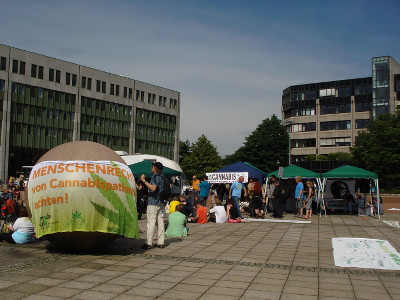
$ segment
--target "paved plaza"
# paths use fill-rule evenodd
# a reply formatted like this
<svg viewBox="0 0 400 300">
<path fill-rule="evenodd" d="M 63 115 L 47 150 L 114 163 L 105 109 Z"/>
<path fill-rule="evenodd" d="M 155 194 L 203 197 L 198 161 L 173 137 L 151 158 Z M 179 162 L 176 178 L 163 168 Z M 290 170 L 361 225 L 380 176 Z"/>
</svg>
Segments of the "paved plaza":
<svg viewBox="0 0 400 300">
<path fill-rule="evenodd" d="M 167 238 L 165 249 L 156 248 L 146 251 L 138 249 L 144 242 L 144 233 L 139 240 L 119 239 L 101 252 L 86 254 L 67 253 L 55 250 L 45 240 L 29 245 L 12 245 L 0 242 L 0 299 L 207 299 L 400 299 L 400 271 L 342 268 L 334 267 L 331 238 L 338 237 L 372 238 L 387 240 L 400 252 L 400 229 L 383 224 L 383 220 L 400 221 L 400 213 L 384 214 L 380 222 L 371 217 L 359 218 L 346 215 L 334 215 L 320 218 L 314 215 L 311 224 L 256 222 L 240 224 L 189 224 L 191 234 L 183 239 Z M 139 226 L 145 232 L 146 220 L 141 220 Z M 294 219 L 293 215 L 286 214 L 284 219 Z"/>
</svg>

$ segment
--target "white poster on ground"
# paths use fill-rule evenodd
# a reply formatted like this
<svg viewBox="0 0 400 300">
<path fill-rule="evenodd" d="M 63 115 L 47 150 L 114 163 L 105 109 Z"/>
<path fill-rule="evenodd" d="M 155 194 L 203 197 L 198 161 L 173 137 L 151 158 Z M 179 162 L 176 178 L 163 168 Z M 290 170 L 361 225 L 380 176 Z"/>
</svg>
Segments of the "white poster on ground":
<svg viewBox="0 0 400 300">
<path fill-rule="evenodd" d="M 214 173 L 205 173 L 208 177 L 208 182 L 211 183 L 232 183 L 238 180 L 239 177 L 242 176 L 244 177 L 244 183 L 248 183 L 248 172 L 216 172 Z"/>
<path fill-rule="evenodd" d="M 344 267 L 366 268 L 377 269 L 396 270 L 400 270 L 400 255 L 392 245 L 388 241 L 384 240 L 359 238 L 332 238 L 333 254 L 334 256 L 335 266 Z"/>
</svg>

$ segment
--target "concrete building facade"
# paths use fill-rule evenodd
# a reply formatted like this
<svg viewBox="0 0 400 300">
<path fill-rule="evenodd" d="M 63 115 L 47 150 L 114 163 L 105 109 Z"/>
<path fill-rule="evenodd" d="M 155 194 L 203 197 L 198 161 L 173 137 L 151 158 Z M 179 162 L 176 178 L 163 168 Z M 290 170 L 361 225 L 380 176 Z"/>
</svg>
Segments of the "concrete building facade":
<svg viewBox="0 0 400 300">
<path fill-rule="evenodd" d="M 290 139 L 290 163 L 295 163 L 304 160 L 304 156 L 326 154 L 337 152 L 349 152 L 349 148 L 353 145 L 359 131 L 364 130 L 372 118 L 384 113 L 394 113 L 400 106 L 400 65 L 391 57 L 385 56 L 372 58 L 372 76 L 370 77 L 314 83 L 290 86 L 283 91 L 282 100 L 282 120 L 289 133 Z"/>
<path fill-rule="evenodd" d="M 115 150 L 125 151 L 130 154 L 137 153 L 161 155 L 178 162 L 179 154 L 180 92 L 76 64 L 0 44 L 0 98 L 1 116 L 0 141 L 0 178 L 11 175 L 23 165 L 31 165 L 48 150 L 63 143 L 80 140 L 94 141 L 105 145 Z"/>
</svg>

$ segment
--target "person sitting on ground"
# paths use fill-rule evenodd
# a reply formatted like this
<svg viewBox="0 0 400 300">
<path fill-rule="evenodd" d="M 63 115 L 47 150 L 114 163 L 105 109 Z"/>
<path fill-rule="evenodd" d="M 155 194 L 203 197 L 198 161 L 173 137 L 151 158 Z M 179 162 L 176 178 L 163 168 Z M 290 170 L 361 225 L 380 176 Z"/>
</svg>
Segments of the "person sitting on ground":
<svg viewBox="0 0 400 300">
<path fill-rule="evenodd" d="M 4 240 L 10 243 L 17 244 L 25 244 L 34 241 L 34 228 L 32 223 L 28 215 L 28 210 L 23 206 L 20 210 L 20 216 L 15 222 L 12 226 L 8 224 L 8 229 L 14 233 L 2 234 L 1 236 L 1 240 Z"/>
<path fill-rule="evenodd" d="M 193 211 L 193 204 L 191 199 L 189 198 L 187 198 L 183 195 L 181 195 L 180 197 L 179 195 L 180 205 L 182 205 L 182 211 L 181 211 L 186 217 L 190 217 L 192 215 Z"/>
<path fill-rule="evenodd" d="M 346 210 L 347 210 L 350 215 L 352 214 L 355 207 L 355 200 L 353 196 L 350 192 L 349 190 L 346 190 L 344 195 L 343 196 L 344 203 L 345 209 Z"/>
<path fill-rule="evenodd" d="M 209 222 L 208 221 L 208 212 L 206 207 L 202 206 L 202 204 L 199 200 L 195 203 L 196 215 L 192 220 L 196 222 L 201 224 Z"/>
<path fill-rule="evenodd" d="M 181 203 L 177 197 L 173 197 L 170 202 L 169 205 L 169 214 L 171 214 L 175 212 L 175 210 L 176 206 L 181 204 Z"/>
<path fill-rule="evenodd" d="M 227 215 L 224 207 L 220 201 L 218 201 L 216 206 L 210 209 L 209 213 L 214 213 L 215 215 L 215 222 L 218 223 L 226 223 L 227 219 Z"/>
<path fill-rule="evenodd" d="M 226 205 L 226 215 L 227 223 L 243 223 L 245 222 L 239 215 L 235 205 L 234 200 L 230 198 L 230 199 L 227 200 Z"/>
<path fill-rule="evenodd" d="M 165 233 L 166 236 L 173 237 L 183 237 L 187 236 L 188 231 L 188 227 L 186 227 L 187 220 L 185 215 L 181 213 L 182 209 L 182 204 L 181 206 L 180 204 L 175 207 L 175 211 L 168 216 L 168 227 Z"/>
</svg>

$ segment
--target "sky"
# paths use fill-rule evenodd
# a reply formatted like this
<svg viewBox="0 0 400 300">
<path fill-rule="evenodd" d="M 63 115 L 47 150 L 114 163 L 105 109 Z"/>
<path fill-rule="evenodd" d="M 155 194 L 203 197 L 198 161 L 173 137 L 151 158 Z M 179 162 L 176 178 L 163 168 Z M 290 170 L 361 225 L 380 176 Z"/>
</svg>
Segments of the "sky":
<svg viewBox="0 0 400 300">
<path fill-rule="evenodd" d="M 291 85 L 371 76 L 371 58 L 377 56 L 391 56 L 400 63 L 400 0 L 294 1 L 224 0 L 166 0 L 160 1 L 110 0 L 38 0 L 32 1 L 0 0 L 2 15 L 0 19 L 0 43 L 146 82 L 181 92 L 181 111 L 180 140 L 194 142 L 203 134 L 215 145 L 222 156 L 234 153 L 263 120 L 275 114 L 281 119 L 281 101 L 282 91 Z"/>
</svg>

